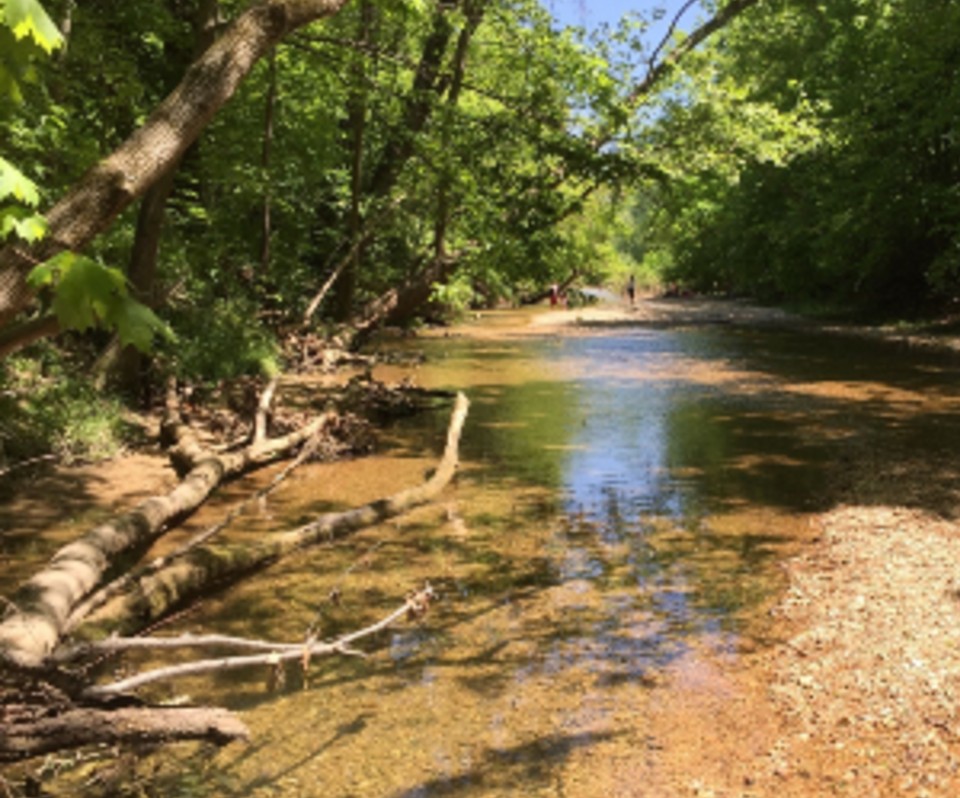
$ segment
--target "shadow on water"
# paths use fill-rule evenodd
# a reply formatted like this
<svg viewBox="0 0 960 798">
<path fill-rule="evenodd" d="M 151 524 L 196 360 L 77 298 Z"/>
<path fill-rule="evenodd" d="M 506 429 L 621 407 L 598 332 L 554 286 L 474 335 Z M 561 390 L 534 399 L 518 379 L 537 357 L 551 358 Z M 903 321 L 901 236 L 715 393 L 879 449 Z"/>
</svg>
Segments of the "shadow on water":
<svg viewBox="0 0 960 798">
<path fill-rule="evenodd" d="M 575 751 L 613 738 L 617 735 L 609 733 L 582 733 L 570 735 L 549 735 L 526 744 L 504 749 L 492 749 L 484 753 L 483 761 L 468 771 L 451 778 L 441 777 L 393 794 L 390 798 L 426 798 L 430 796 L 489 795 L 491 789 L 506 794 L 523 785 L 528 789 L 552 785 L 555 781 L 552 771 Z"/>
</svg>

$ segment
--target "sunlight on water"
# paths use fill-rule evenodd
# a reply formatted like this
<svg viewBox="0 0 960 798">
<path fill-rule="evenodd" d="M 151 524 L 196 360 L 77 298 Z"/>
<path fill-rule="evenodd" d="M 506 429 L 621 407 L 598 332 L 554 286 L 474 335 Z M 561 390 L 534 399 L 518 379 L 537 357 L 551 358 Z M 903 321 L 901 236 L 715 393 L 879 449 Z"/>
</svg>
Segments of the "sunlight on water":
<svg viewBox="0 0 960 798">
<path fill-rule="evenodd" d="M 709 751 L 699 770 L 724 769 L 739 746 L 760 745 L 767 728 L 763 693 L 738 675 L 739 658 L 775 634 L 766 611 L 784 588 L 779 563 L 812 535 L 807 515 L 833 501 L 823 467 L 852 442 L 902 436 L 909 445 L 932 438 L 923 427 L 932 407 L 914 400 L 938 374 L 920 364 L 893 371 L 883 353 L 857 352 L 857 379 L 838 382 L 836 364 L 812 343 L 789 337 L 695 329 L 628 330 L 556 339 L 419 341 L 429 360 L 414 375 L 424 387 L 464 388 L 473 402 L 462 446 L 462 475 L 439 504 L 278 565 L 183 620 L 182 627 L 296 639 L 315 618 L 327 636 L 372 622 L 394 608 L 408 591 L 429 579 L 442 599 L 421 624 L 399 626 L 367 645 L 373 657 L 314 663 L 308 676 L 292 668 L 282 685 L 266 684 L 262 672 L 180 683 L 176 689 L 198 700 L 215 700 L 244 711 L 255 741 L 214 755 L 185 746 L 175 768 L 164 771 L 173 791 L 189 777 L 210 787 L 186 794 L 425 797 L 513 795 L 626 796 L 637 782 L 665 795 L 685 774 L 664 771 L 656 751 Z M 402 422 L 390 431 L 393 453 L 341 466 L 310 466 L 272 500 L 273 517 L 293 521 L 313 508 L 356 503 L 419 481 L 439 451 L 447 418 L 440 412 Z M 946 390 L 938 420 L 957 425 L 956 399 Z M 325 600 L 335 586 L 344 597 L 336 607 Z"/>
</svg>

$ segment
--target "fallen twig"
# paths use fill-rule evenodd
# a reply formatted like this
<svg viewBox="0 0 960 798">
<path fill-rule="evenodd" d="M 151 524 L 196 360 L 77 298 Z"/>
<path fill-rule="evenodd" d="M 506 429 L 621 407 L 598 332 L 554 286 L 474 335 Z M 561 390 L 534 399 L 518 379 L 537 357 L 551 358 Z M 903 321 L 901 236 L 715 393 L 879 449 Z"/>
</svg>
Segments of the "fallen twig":
<svg viewBox="0 0 960 798">
<path fill-rule="evenodd" d="M 84 646 L 72 653 L 99 653 L 135 649 L 161 649 L 224 646 L 261 650 L 268 653 L 245 656 L 234 656 L 201 660 L 153 669 L 109 684 L 92 686 L 83 694 L 91 698 L 101 698 L 125 693 L 151 683 L 169 680 L 189 675 L 261 665 L 276 666 L 285 662 L 335 654 L 361 656 L 366 654 L 351 647 L 352 643 L 382 631 L 403 617 L 421 617 L 436 595 L 428 583 L 424 588 L 408 597 L 404 604 L 376 623 L 333 640 L 302 643 L 280 643 L 219 635 L 196 636 L 187 634 L 174 638 L 111 638 Z"/>
</svg>

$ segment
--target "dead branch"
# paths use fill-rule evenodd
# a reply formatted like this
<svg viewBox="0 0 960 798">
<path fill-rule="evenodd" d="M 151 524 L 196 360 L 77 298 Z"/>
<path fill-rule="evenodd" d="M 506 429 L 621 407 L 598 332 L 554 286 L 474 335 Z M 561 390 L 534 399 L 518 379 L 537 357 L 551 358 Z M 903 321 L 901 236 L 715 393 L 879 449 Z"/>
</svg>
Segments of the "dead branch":
<svg viewBox="0 0 960 798">
<path fill-rule="evenodd" d="M 109 684 L 90 687 L 84 694 L 92 698 L 102 698 L 126 693 L 148 684 L 197 674 L 255 666 L 275 666 L 286 662 L 336 654 L 366 656 L 352 648 L 351 644 L 380 632 L 404 617 L 420 617 L 436 596 L 429 583 L 424 589 L 408 597 L 404 604 L 376 623 L 330 641 L 311 641 L 295 644 L 236 638 L 219 635 L 199 636 L 186 635 L 175 638 L 112 638 L 79 650 L 85 653 L 94 652 L 100 653 L 134 649 L 168 649 L 173 648 L 223 646 L 263 650 L 268 653 L 246 656 L 234 656 L 194 661 L 155 669 Z"/>
<path fill-rule="evenodd" d="M 112 744 L 130 742 L 168 742 L 187 739 L 208 739 L 220 745 L 249 737 L 248 729 L 233 713 L 221 708 L 181 708 L 133 707 L 102 709 L 78 707 L 52 713 L 49 708 L 6 704 L 0 710 L 0 761 L 10 762 L 33 756 L 94 744 Z"/>
<path fill-rule="evenodd" d="M 458 446 L 470 402 L 462 392 L 457 398 L 448 430 L 444 454 L 434 474 L 424 483 L 348 511 L 323 514 L 311 522 L 296 529 L 271 535 L 254 545 L 225 545 L 200 547 L 174 559 L 160 570 L 136 581 L 130 589 L 91 615 L 85 624 L 76 630 L 82 638 L 102 637 L 105 632 L 131 633 L 158 619 L 175 607 L 210 589 L 212 584 L 224 584 L 272 563 L 285 556 L 321 542 L 333 540 L 400 514 L 430 501 L 442 491 L 455 475 L 459 459 Z"/>
<path fill-rule="evenodd" d="M 254 422 L 254 430 L 251 443 L 255 446 L 261 445 L 266 439 L 267 425 L 268 418 L 274 395 L 278 385 L 278 378 L 273 378 L 266 387 L 262 393 L 258 403 L 257 410 Z"/>
</svg>

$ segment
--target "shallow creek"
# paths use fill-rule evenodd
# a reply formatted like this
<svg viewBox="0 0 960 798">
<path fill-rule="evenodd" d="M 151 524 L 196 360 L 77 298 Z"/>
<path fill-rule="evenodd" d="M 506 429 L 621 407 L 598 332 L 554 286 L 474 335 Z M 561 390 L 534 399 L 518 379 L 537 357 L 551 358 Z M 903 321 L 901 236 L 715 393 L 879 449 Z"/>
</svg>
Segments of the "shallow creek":
<svg viewBox="0 0 960 798">
<path fill-rule="evenodd" d="M 622 328 L 557 335 L 508 335 L 519 316 L 505 312 L 483 323 L 487 334 L 426 339 L 397 345 L 426 353 L 418 368 L 382 367 L 377 376 L 466 391 L 473 402 L 461 448 L 461 475 L 440 503 L 275 566 L 170 625 L 163 632 L 211 630 L 295 641 L 316 621 L 325 637 L 372 622 L 398 605 L 406 593 L 429 580 L 441 597 L 422 621 L 404 624 L 366 644 L 371 658 L 314 661 L 307 676 L 291 668 L 282 684 L 259 671 L 177 682 L 154 698 L 217 702 L 242 712 L 253 741 L 216 752 L 194 746 L 173 747 L 157 760 L 157 777 L 171 795 L 340 796 L 663 796 L 697 794 L 697 786 L 761 752 L 777 728 L 749 656 L 783 636 L 768 612 L 785 590 L 781 563 L 816 537 L 811 515 L 833 505 L 844 488 L 842 462 L 876 448 L 936 454 L 959 430 L 956 393 L 936 358 L 907 355 L 877 344 L 773 330 L 749 331 L 730 327 Z M 392 425 L 375 457 L 342 464 L 306 466 L 234 533 L 237 538 L 295 524 L 316 512 L 353 505 L 420 481 L 441 450 L 448 415 L 442 410 Z M 217 497 L 221 508 L 252 490 L 249 479 Z M 198 529 L 217 516 L 216 504 L 190 521 Z"/>
</svg>

